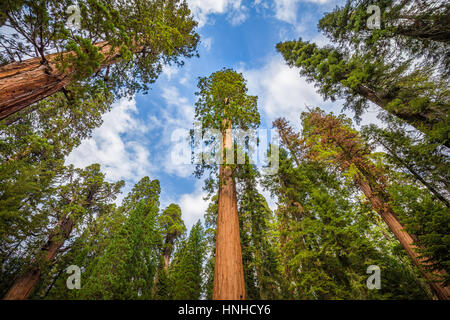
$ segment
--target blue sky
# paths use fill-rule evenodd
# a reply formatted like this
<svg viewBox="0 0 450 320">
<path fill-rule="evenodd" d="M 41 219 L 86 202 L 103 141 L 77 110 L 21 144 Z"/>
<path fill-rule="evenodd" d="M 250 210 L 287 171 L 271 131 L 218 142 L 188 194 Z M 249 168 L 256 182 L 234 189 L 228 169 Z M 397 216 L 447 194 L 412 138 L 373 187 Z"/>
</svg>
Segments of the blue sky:
<svg viewBox="0 0 450 320">
<path fill-rule="evenodd" d="M 261 127 L 270 129 L 272 121 L 283 115 L 299 129 L 299 116 L 306 106 L 319 106 L 328 111 L 341 113 L 342 103 L 324 102 L 312 85 L 300 77 L 297 70 L 288 68 L 275 49 L 276 43 L 301 37 L 323 45 L 329 42 L 317 30 L 317 24 L 322 15 L 345 1 L 337 0 L 189 0 L 189 5 L 199 23 L 198 32 L 201 38 L 199 49 L 200 57 L 187 60 L 182 68 L 167 65 L 147 96 L 141 94 L 115 102 L 110 113 L 104 114 L 104 124 L 95 130 L 92 138 L 84 141 L 66 160 L 79 168 L 94 163 L 100 163 L 109 180 L 113 181 L 121 179 L 126 181 L 125 193 L 144 176 L 161 180 L 161 209 L 173 202 L 181 205 L 183 218 L 189 229 L 202 216 L 208 204 L 204 201 L 203 182 L 192 175 L 193 166 L 171 162 L 171 155 L 177 145 L 173 135 L 183 130 L 192 128 L 197 80 L 225 67 L 234 69 L 243 73 L 248 82 L 249 94 L 258 95 L 258 106 L 262 119 Z M 376 121 L 377 109 L 372 109 L 363 117 L 363 124 Z M 268 199 L 270 206 L 274 208 L 276 199 Z"/>
</svg>

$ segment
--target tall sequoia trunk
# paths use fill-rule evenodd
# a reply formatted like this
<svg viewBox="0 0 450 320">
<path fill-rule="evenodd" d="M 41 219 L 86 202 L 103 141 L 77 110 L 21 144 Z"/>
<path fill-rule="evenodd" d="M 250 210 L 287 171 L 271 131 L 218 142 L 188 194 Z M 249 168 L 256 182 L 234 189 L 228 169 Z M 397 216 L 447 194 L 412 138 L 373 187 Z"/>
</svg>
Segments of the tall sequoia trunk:
<svg viewBox="0 0 450 320">
<path fill-rule="evenodd" d="M 346 170 L 352 164 L 361 172 L 353 177 L 356 183 L 371 203 L 373 208 L 381 217 L 385 222 L 406 251 L 409 256 L 419 268 L 438 298 L 442 300 L 448 300 L 450 297 L 450 288 L 445 286 L 441 283 L 436 282 L 437 278 L 445 273 L 445 271 L 426 271 L 426 267 L 431 266 L 428 257 L 421 257 L 417 252 L 416 239 L 406 231 L 395 215 L 389 203 L 391 197 L 385 190 L 385 177 L 383 173 L 377 169 L 369 159 L 370 151 L 365 147 L 363 142 L 358 134 L 350 131 L 342 125 L 342 122 L 334 116 L 324 116 L 319 113 L 313 113 L 311 119 L 312 123 L 317 127 L 315 133 L 321 136 L 322 141 L 333 144 L 341 150 L 335 158 L 335 162 L 339 165 L 341 171 Z"/>
<path fill-rule="evenodd" d="M 220 183 L 219 187 L 218 206 L 217 233 L 214 277 L 213 296 L 214 300 L 245 300 L 245 287 L 243 267 L 237 204 L 236 187 L 233 179 L 231 167 L 225 163 L 220 165 L 219 177 Z M 231 121 L 224 120 L 225 127 L 229 129 L 223 135 L 223 146 L 222 150 L 227 149 L 231 150 L 232 146 Z"/>
<path fill-rule="evenodd" d="M 17 62 L 11 63 L 0 68 L 0 121 L 30 105 L 56 93 L 69 84 L 75 74 L 74 68 L 60 72 L 57 67 L 56 59 L 62 55 L 58 54 L 51 54 L 46 56 L 44 61 L 42 58 L 34 58 L 21 62 Z M 99 50 L 105 57 L 100 66 L 95 72 L 105 67 L 118 61 L 120 57 L 118 48 L 112 49 L 110 45 L 106 42 L 96 43 Z M 70 52 L 62 54 L 64 55 L 73 54 Z"/>
<path fill-rule="evenodd" d="M 429 265 L 425 256 L 421 258 L 417 252 L 417 248 L 414 244 L 414 238 L 406 231 L 393 212 L 389 204 L 384 201 L 372 189 L 368 182 L 360 178 L 356 178 L 356 182 L 367 198 L 371 203 L 373 208 L 382 218 L 406 251 L 409 256 L 419 268 Z M 421 270 L 423 275 L 428 281 L 428 283 L 440 300 L 448 300 L 450 297 L 450 287 L 445 287 L 441 284 L 435 281 L 436 275 L 434 276 L 428 272 Z"/>
<path fill-rule="evenodd" d="M 27 299 L 39 281 L 41 276 L 41 267 L 38 261 L 35 260 L 29 270 L 17 278 L 3 299 L 6 300 L 20 300 Z M 46 244 L 40 249 L 43 253 L 45 262 L 49 262 L 53 261 L 59 251 L 67 238 L 69 238 L 71 232 L 74 226 L 74 223 L 70 216 L 59 220 L 56 228 L 52 231 Z"/>
</svg>

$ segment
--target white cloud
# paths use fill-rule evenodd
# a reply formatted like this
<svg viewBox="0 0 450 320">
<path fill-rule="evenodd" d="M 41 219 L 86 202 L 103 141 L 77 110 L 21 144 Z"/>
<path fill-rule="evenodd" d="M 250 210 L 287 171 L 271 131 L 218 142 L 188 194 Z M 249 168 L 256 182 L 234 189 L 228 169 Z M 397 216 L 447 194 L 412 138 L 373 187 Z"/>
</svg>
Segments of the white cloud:
<svg viewBox="0 0 450 320">
<path fill-rule="evenodd" d="M 208 51 L 211 49 L 212 43 L 212 38 L 210 37 L 206 38 L 203 38 L 201 41 L 202 44 L 204 48 Z"/>
<path fill-rule="evenodd" d="M 210 202 L 203 199 L 206 195 L 206 192 L 203 191 L 201 187 L 204 181 L 200 180 L 196 184 L 196 190 L 192 193 L 182 195 L 177 202 L 180 206 L 182 213 L 182 217 L 184 221 L 187 228 L 190 229 L 199 219 L 203 219 L 205 213 Z"/>
<path fill-rule="evenodd" d="M 241 23 L 246 19 L 239 13 L 245 9 L 245 7 L 241 5 L 242 0 L 188 0 L 188 4 L 194 16 L 198 22 L 200 27 L 204 26 L 208 21 L 208 16 L 212 14 L 223 14 L 231 12 L 232 13 L 229 17 L 230 20 L 236 24 Z M 236 19 L 236 13 L 239 16 Z"/>
<path fill-rule="evenodd" d="M 245 6 L 241 6 L 239 10 L 232 11 L 228 16 L 228 17 L 230 20 L 231 25 L 235 26 L 240 24 L 244 22 L 248 17 L 247 9 Z"/>
<path fill-rule="evenodd" d="M 187 98 L 182 96 L 177 88 L 173 86 L 163 87 L 161 95 L 165 103 L 160 109 L 159 124 L 156 128 L 159 132 L 161 136 L 156 145 L 152 146 L 158 151 L 154 155 L 154 161 L 161 164 L 161 169 L 165 171 L 167 174 L 174 175 L 185 178 L 191 176 L 194 170 L 194 165 L 182 160 L 174 158 L 173 155 L 177 153 L 180 147 L 189 148 L 188 139 L 188 133 L 192 126 L 194 119 L 194 106 Z"/>
<path fill-rule="evenodd" d="M 308 2 L 318 4 L 324 4 L 329 2 L 333 0 L 274 0 L 275 17 L 280 20 L 294 25 L 296 26 L 297 31 L 302 31 L 301 27 L 298 23 L 298 16 L 297 16 L 299 12 L 298 7 L 301 2 Z"/>
<path fill-rule="evenodd" d="M 149 152 L 147 148 L 139 137 L 147 131 L 147 127 L 134 116 L 137 114 L 136 102 L 134 98 L 130 100 L 123 98 L 112 105 L 112 110 L 103 116 L 103 124 L 94 130 L 92 138 L 84 141 L 69 156 L 66 160 L 66 164 L 72 164 L 76 167 L 85 167 L 93 163 L 99 163 L 103 171 L 109 180 L 116 181 L 122 179 L 136 181 L 148 174 L 152 167 L 149 161 Z"/>
<path fill-rule="evenodd" d="M 267 126 L 271 128 L 271 122 L 279 117 L 285 117 L 291 121 L 296 125 L 302 111 L 305 111 L 305 104 L 314 107 L 323 104 L 323 100 L 317 92 L 312 84 L 307 83 L 305 79 L 300 77 L 298 69 L 287 66 L 280 56 L 272 56 L 262 68 L 246 70 L 241 70 L 248 82 L 248 86 L 250 94 L 256 94 L 259 98 L 258 105 L 261 111 L 265 113 L 268 121 Z"/>
<path fill-rule="evenodd" d="M 172 75 L 176 75 L 178 73 L 179 69 L 175 66 L 171 66 L 167 64 L 164 64 L 162 68 L 162 72 L 168 79 L 169 80 L 171 79 Z"/>
</svg>

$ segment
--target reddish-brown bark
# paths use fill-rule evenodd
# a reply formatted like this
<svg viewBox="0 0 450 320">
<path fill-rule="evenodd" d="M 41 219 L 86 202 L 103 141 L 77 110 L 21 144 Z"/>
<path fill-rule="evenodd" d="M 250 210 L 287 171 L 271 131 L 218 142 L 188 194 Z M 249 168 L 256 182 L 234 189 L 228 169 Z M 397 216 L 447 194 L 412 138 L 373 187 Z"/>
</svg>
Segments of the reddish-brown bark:
<svg viewBox="0 0 450 320">
<path fill-rule="evenodd" d="M 417 247 L 414 243 L 414 239 L 404 228 L 392 211 L 391 207 L 378 196 L 373 191 L 369 184 L 363 179 L 356 179 L 357 184 L 371 203 L 373 208 L 382 218 L 413 261 L 417 266 L 422 267 L 428 265 L 427 258 L 425 257 L 421 257 L 417 251 Z M 423 276 L 427 279 L 430 286 L 433 290 L 440 300 L 448 300 L 450 296 L 450 288 L 444 286 L 437 282 L 433 282 L 436 280 L 436 275 L 431 274 L 428 272 L 422 272 Z"/>
<path fill-rule="evenodd" d="M 339 150 L 333 159 L 335 163 L 339 165 L 341 171 L 346 171 L 350 165 L 354 165 L 358 169 L 359 173 L 354 175 L 354 179 L 356 183 L 370 202 L 373 208 L 382 218 L 415 264 L 420 267 L 421 272 L 438 298 L 442 300 L 448 300 L 450 297 L 450 288 L 436 281 L 445 272 L 427 272 L 426 270 L 430 263 L 428 257 L 421 257 L 417 251 L 416 239 L 406 231 L 403 225 L 398 220 L 389 204 L 390 196 L 386 190 L 385 184 L 387 179 L 381 170 L 378 169 L 369 159 L 370 151 L 365 146 L 359 135 L 355 132 L 343 126 L 339 119 L 330 115 L 325 116 L 318 112 L 313 112 L 311 116 L 311 121 L 315 127 L 314 133 L 320 135 L 322 143 L 334 145 Z M 309 156 L 315 157 L 314 151 Z"/>
<path fill-rule="evenodd" d="M 39 262 L 35 261 L 26 273 L 24 273 L 17 278 L 3 299 L 6 300 L 20 300 L 27 299 L 33 291 L 33 290 L 40 280 L 41 272 L 41 267 Z M 70 235 L 74 226 L 73 220 L 69 217 L 65 217 L 58 221 L 58 224 L 49 237 L 48 241 L 41 249 L 45 262 L 49 262 L 53 261 L 66 240 Z"/>
<path fill-rule="evenodd" d="M 233 178 L 232 169 L 228 164 L 220 164 L 219 181 L 220 179 L 218 202 L 217 236 L 216 241 L 216 249 L 214 279 L 213 296 L 213 300 L 245 300 L 245 286 L 243 268 L 237 205 L 236 188 Z M 232 145 L 231 129 L 223 136 L 223 145 L 225 149 L 231 149 Z M 231 122 L 228 121 L 226 127 L 231 128 Z"/>
<path fill-rule="evenodd" d="M 26 107 L 47 97 L 61 90 L 69 84 L 76 72 L 73 67 L 60 72 L 57 67 L 57 59 L 62 54 L 51 54 L 44 57 L 45 61 L 41 58 L 34 58 L 21 62 L 15 62 L 4 66 L 0 68 L 0 120 L 1 120 L 21 110 Z M 106 42 L 102 42 L 95 45 L 105 57 L 97 71 L 108 65 L 116 62 L 120 58 L 118 48 L 112 49 L 110 45 Z M 62 55 L 65 56 L 73 53 L 67 52 Z"/>
</svg>

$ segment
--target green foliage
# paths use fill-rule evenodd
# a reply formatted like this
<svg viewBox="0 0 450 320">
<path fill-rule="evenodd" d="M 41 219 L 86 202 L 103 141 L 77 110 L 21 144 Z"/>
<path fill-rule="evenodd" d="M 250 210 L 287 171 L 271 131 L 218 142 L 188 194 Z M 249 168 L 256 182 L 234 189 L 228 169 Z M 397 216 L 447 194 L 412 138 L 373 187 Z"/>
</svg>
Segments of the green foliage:
<svg viewBox="0 0 450 320">
<path fill-rule="evenodd" d="M 386 237 L 387 229 L 379 224 L 370 207 L 360 199 L 358 194 L 351 184 L 337 171 L 333 169 L 332 163 L 314 161 L 305 157 L 293 161 L 296 155 L 281 149 L 280 156 L 280 168 L 277 176 L 265 178 L 265 185 L 273 194 L 277 194 L 280 204 L 277 211 L 277 221 L 279 242 L 280 260 L 283 267 L 284 285 L 284 297 L 294 299 L 421 299 L 428 298 L 427 294 L 421 287 L 416 272 L 409 261 L 403 261 L 403 256 L 399 257 L 395 250 L 397 244 Z M 366 270 L 369 265 L 378 265 L 382 271 L 382 290 L 369 291 L 366 286 Z M 303 139 L 313 132 L 308 123 L 304 122 Z M 385 279 L 389 279 L 389 285 L 384 286 Z"/>
<path fill-rule="evenodd" d="M 83 275 L 83 287 L 76 292 L 76 298 L 85 299 L 150 299 L 152 295 L 152 289 L 162 247 L 162 239 L 157 229 L 157 217 L 159 209 L 159 195 L 160 189 L 158 180 L 151 181 L 147 176 L 137 183 L 126 199 L 123 206 L 119 210 L 126 218 L 123 225 L 107 239 L 108 243 L 100 254 L 87 265 Z"/>
<path fill-rule="evenodd" d="M 223 69 L 212 74 L 208 77 L 199 78 L 198 86 L 199 90 L 196 94 L 198 97 L 196 104 L 195 118 L 202 123 L 203 128 L 211 128 L 225 130 L 223 126 L 223 120 L 229 120 L 236 127 L 244 129 L 255 128 L 259 125 L 260 121 L 259 114 L 257 110 L 257 97 L 247 95 L 246 81 L 241 74 L 229 69 Z"/>
<path fill-rule="evenodd" d="M 190 232 L 189 237 L 181 242 L 169 270 L 170 274 L 170 280 L 172 284 L 172 299 L 179 300 L 197 300 L 201 298 L 203 287 L 203 266 L 205 259 L 205 232 L 199 220 L 192 228 Z"/>
<path fill-rule="evenodd" d="M 247 299 L 280 299 L 279 284 L 279 265 L 276 254 L 274 249 L 276 241 L 272 235 L 271 230 L 273 219 L 273 214 L 268 206 L 265 198 L 258 192 L 257 188 L 259 173 L 253 165 L 247 164 L 237 167 L 238 208 L 240 228 L 240 234 L 242 250 L 245 282 Z"/>
<path fill-rule="evenodd" d="M 433 0 L 424 1 L 420 0 L 404 0 L 400 1 L 386 0 L 371 1 L 367 0 L 348 0 L 344 6 L 338 7 L 332 12 L 325 15 L 319 22 L 319 28 L 332 41 L 338 44 L 344 49 L 352 49 L 362 51 L 369 51 L 374 55 L 380 55 L 403 59 L 398 52 L 403 52 L 418 59 L 423 59 L 422 64 L 437 69 L 441 76 L 448 76 L 450 49 L 447 40 L 449 32 L 447 22 L 449 11 L 449 6 L 442 2 Z M 366 11 L 371 4 L 380 7 L 380 28 L 368 29 L 367 22 L 372 13 Z"/>
<path fill-rule="evenodd" d="M 70 74 L 71 83 L 76 83 L 87 91 L 96 86 L 102 87 L 105 94 L 113 93 L 115 98 L 132 95 L 137 92 L 148 92 L 150 84 L 154 82 L 160 73 L 164 64 L 183 65 L 183 59 L 198 55 L 196 50 L 200 36 L 195 32 L 196 24 L 185 1 L 181 0 L 165 0 L 147 1 L 141 0 L 123 1 L 85 0 L 81 1 L 59 0 L 57 1 L 20 1 L 13 4 L 2 4 L 0 22 L 11 28 L 13 32 L 0 35 L 0 41 L 5 45 L 0 48 L 0 64 L 5 64 L 39 56 L 45 65 L 51 59 L 57 61 L 57 68 Z M 72 14 L 66 11 L 72 5 L 78 6 L 80 15 L 79 26 L 69 29 L 67 23 Z M 49 52 L 57 52 L 56 56 L 48 57 Z"/>
<path fill-rule="evenodd" d="M 340 50 L 329 47 L 320 48 L 315 44 L 300 40 L 296 41 L 289 41 L 277 44 L 278 51 L 282 53 L 289 66 L 300 68 L 300 74 L 306 77 L 308 81 L 313 82 L 325 99 L 345 99 L 345 107 L 354 110 L 358 120 L 370 101 L 428 135 L 430 140 L 449 146 L 449 127 L 449 93 L 445 80 L 435 81 L 430 77 L 430 68 L 421 68 L 410 71 L 411 61 L 401 62 L 391 62 L 383 60 L 382 56 L 374 56 L 364 53 L 355 53 L 351 55 Z"/>
</svg>

